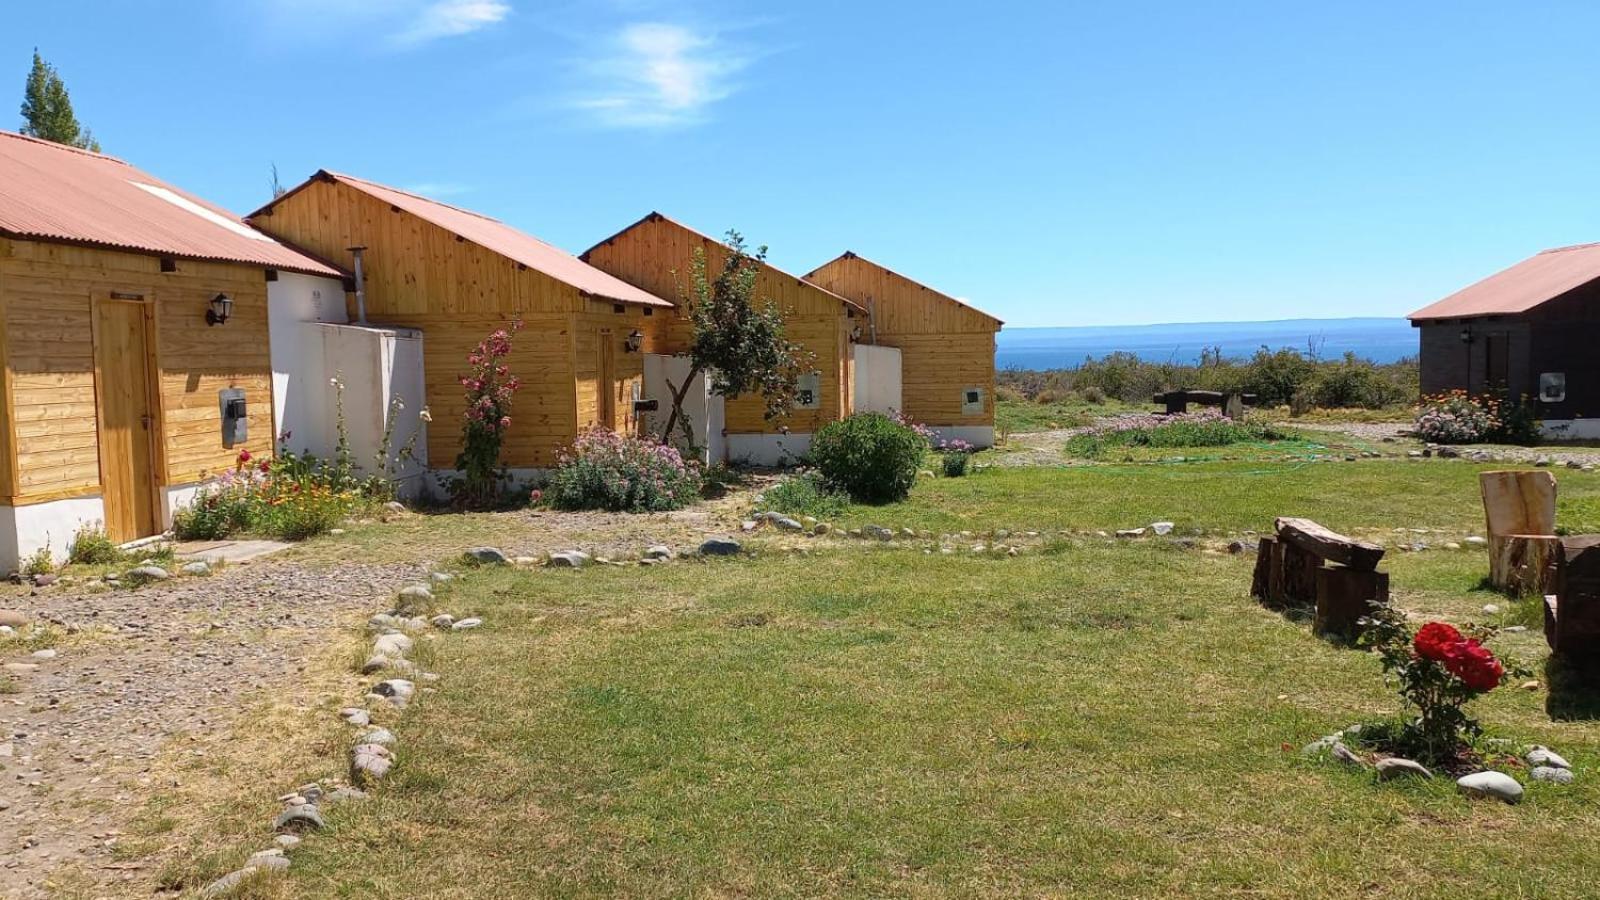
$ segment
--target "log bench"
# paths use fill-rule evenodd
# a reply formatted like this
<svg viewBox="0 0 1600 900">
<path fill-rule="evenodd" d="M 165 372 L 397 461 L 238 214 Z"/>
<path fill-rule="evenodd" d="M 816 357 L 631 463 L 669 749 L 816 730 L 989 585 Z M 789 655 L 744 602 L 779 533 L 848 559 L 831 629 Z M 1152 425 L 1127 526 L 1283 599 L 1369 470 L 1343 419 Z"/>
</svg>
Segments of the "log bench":
<svg viewBox="0 0 1600 900">
<path fill-rule="evenodd" d="M 1152 402 L 1164 405 L 1167 415 L 1185 413 L 1190 403 L 1221 408 L 1226 417 L 1234 419 L 1243 417 L 1245 405 L 1254 405 L 1257 399 L 1256 394 L 1197 390 L 1174 390 L 1154 395 Z"/>
<path fill-rule="evenodd" d="M 1379 545 L 1354 540 L 1305 518 L 1282 517 L 1275 520 L 1275 536 L 1260 538 L 1251 595 L 1268 605 L 1280 608 L 1315 605 L 1314 629 L 1319 633 L 1356 637 L 1362 629 L 1358 621 L 1369 613 L 1371 605 L 1389 602 L 1389 576 L 1376 570 L 1385 552 Z"/>
</svg>

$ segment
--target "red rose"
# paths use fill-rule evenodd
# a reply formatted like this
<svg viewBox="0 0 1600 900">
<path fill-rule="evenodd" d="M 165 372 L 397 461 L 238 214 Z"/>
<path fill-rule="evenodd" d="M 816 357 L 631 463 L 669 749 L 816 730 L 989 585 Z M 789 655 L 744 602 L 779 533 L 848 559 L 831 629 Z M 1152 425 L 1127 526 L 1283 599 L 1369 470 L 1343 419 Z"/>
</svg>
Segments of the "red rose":
<svg viewBox="0 0 1600 900">
<path fill-rule="evenodd" d="M 1431 622 L 1426 624 L 1416 633 L 1413 644 L 1415 652 L 1419 657 L 1439 662 L 1445 662 L 1450 655 L 1453 647 L 1463 642 L 1463 637 L 1458 630 L 1447 624 L 1439 622 Z"/>
<path fill-rule="evenodd" d="M 1476 640 L 1468 639 L 1453 646 L 1444 662 L 1447 669 L 1471 689 L 1479 691 L 1488 691 L 1499 685 L 1504 675 L 1504 667 L 1491 651 L 1484 647 Z"/>
</svg>

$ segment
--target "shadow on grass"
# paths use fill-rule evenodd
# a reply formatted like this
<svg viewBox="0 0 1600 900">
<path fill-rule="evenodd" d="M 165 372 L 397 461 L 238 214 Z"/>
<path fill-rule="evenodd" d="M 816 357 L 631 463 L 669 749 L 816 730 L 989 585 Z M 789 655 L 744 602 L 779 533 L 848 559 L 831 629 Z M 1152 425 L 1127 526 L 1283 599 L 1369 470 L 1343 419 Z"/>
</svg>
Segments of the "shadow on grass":
<svg viewBox="0 0 1600 900">
<path fill-rule="evenodd" d="M 1600 721 L 1600 657 L 1575 657 L 1569 654 L 1552 654 L 1545 662 L 1545 679 L 1548 686 L 1547 712 L 1554 721 Z"/>
</svg>

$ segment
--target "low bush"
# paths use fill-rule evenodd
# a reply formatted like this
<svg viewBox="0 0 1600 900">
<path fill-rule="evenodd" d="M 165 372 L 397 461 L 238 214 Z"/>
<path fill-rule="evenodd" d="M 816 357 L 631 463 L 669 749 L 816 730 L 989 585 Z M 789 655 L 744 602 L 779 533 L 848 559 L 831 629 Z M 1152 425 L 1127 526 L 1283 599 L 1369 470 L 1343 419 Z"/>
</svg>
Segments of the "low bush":
<svg viewBox="0 0 1600 900">
<path fill-rule="evenodd" d="M 819 519 L 839 517 L 845 510 L 850 498 L 830 486 L 817 471 L 809 471 L 792 476 L 783 480 L 763 492 L 763 504 L 766 508 L 795 517 L 810 516 Z"/>
<path fill-rule="evenodd" d="M 963 477 L 968 473 L 971 455 L 970 451 L 947 451 L 941 453 L 942 470 L 945 477 Z"/>
<path fill-rule="evenodd" d="M 1094 458 L 1109 449 L 1138 447 L 1169 448 L 1219 447 L 1243 443 L 1283 440 L 1290 436 L 1267 423 L 1231 420 L 1214 410 L 1167 415 L 1145 414 L 1120 416 L 1088 432 L 1073 436 L 1065 446 L 1070 454 Z"/>
<path fill-rule="evenodd" d="M 701 474 L 697 465 L 684 460 L 675 448 L 657 442 L 619 434 L 603 429 L 590 429 L 581 433 L 569 450 L 564 452 L 543 493 L 544 501 L 559 509 L 594 509 L 635 512 L 662 511 L 683 508 L 698 499 L 701 486 Z"/>
<path fill-rule="evenodd" d="M 327 531 L 374 502 L 343 467 L 284 452 L 278 459 L 253 462 L 249 451 L 241 451 L 234 469 L 204 483 L 191 503 L 174 511 L 173 532 L 181 540 L 218 540 L 240 533 L 264 534 L 288 540 L 301 540 Z"/>
<path fill-rule="evenodd" d="M 83 525 L 76 531 L 69 549 L 69 563 L 84 565 L 99 565 L 115 563 L 121 561 L 125 555 L 118 545 L 109 537 L 102 524 L 97 522 Z"/>
<path fill-rule="evenodd" d="M 1426 441 L 1444 444 L 1462 444 L 1496 440 L 1509 437 L 1513 429 L 1530 442 L 1537 436 L 1537 422 L 1531 417 L 1531 410 L 1511 413 L 1518 422 L 1512 430 L 1507 428 L 1501 401 L 1495 398 L 1474 396 L 1461 389 L 1425 397 L 1416 410 L 1415 429 L 1417 436 Z"/>
<path fill-rule="evenodd" d="M 908 495 L 929 445 L 926 434 L 879 413 L 859 413 L 844 419 L 828 423 L 816 432 L 811 445 L 810 457 L 827 481 L 859 502 L 880 503 L 902 499 Z"/>
<path fill-rule="evenodd" d="M 48 542 L 21 561 L 20 571 L 23 576 L 29 577 L 53 573 L 56 567 L 51 547 Z"/>
</svg>

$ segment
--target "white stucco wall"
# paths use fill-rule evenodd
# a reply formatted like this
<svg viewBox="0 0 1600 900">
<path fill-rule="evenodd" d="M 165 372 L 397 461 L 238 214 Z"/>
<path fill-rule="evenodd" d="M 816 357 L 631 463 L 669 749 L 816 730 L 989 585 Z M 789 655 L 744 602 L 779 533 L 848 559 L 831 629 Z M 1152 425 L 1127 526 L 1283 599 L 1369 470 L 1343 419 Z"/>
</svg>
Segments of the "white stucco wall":
<svg viewBox="0 0 1600 900">
<path fill-rule="evenodd" d="M 0 575 L 15 570 L 21 561 L 42 547 L 49 546 L 53 557 L 58 561 L 65 561 L 73 537 L 80 528 L 91 523 L 103 523 L 105 516 L 102 496 L 92 495 L 14 507 L 0 507 Z"/>
<path fill-rule="evenodd" d="M 988 448 L 994 446 L 994 428 L 990 426 L 931 426 L 938 440 L 963 440 L 979 449 Z"/>
<path fill-rule="evenodd" d="M 337 279 L 279 271 L 278 280 L 268 283 L 269 335 L 273 373 L 274 439 L 288 432 L 292 435 L 287 447 L 298 452 L 317 446 L 319 453 L 327 436 L 319 433 L 321 423 L 327 420 L 327 378 L 318 376 L 321 369 L 320 348 L 313 343 L 313 332 L 307 329 L 307 323 L 342 323 L 347 321 L 343 284 Z"/>
<path fill-rule="evenodd" d="M 1541 431 L 1545 437 L 1554 440 L 1600 440 L 1600 419 L 1591 418 L 1564 420 L 1548 420 L 1541 422 Z"/>
<path fill-rule="evenodd" d="M 727 460 L 731 464 L 774 467 L 795 465 L 808 453 L 812 438 L 812 433 L 793 433 L 785 435 L 759 434 L 727 434 Z"/>
<path fill-rule="evenodd" d="M 691 426 L 694 446 L 701 448 L 700 461 L 708 464 L 726 461 L 729 457 L 725 435 L 725 399 L 711 392 L 708 378 L 703 374 L 698 377 L 685 396 L 683 411 Z M 671 409 L 672 395 L 670 384 L 680 385 L 689 372 L 690 362 L 686 357 L 655 354 L 645 354 L 643 359 L 644 369 L 643 399 L 658 400 L 658 410 L 642 413 L 641 417 L 646 435 L 659 436 Z M 684 451 L 681 435 L 673 435 L 672 443 Z"/>
<path fill-rule="evenodd" d="M 318 324 L 306 326 L 316 353 L 305 352 L 303 360 L 307 372 L 315 372 L 321 387 L 320 418 L 309 427 L 317 443 L 308 445 L 320 456 L 332 455 L 337 444 L 339 415 L 336 388 L 330 383 L 335 377 L 343 386 L 343 419 L 354 464 L 370 474 L 381 466 L 376 459 L 386 428 L 392 427 L 387 457 L 401 479 L 415 478 L 427 468 L 426 424 L 419 416 L 426 403 L 422 332 L 414 329 L 372 325 Z M 409 444 L 413 450 L 412 460 L 401 462 L 398 453 Z M 396 410 L 391 401 L 398 398 L 404 406 Z"/>
<path fill-rule="evenodd" d="M 853 344 L 851 348 L 854 368 L 854 411 L 859 412 L 877 412 L 892 415 L 902 410 L 902 362 L 900 349 L 885 346 Z"/>
</svg>

